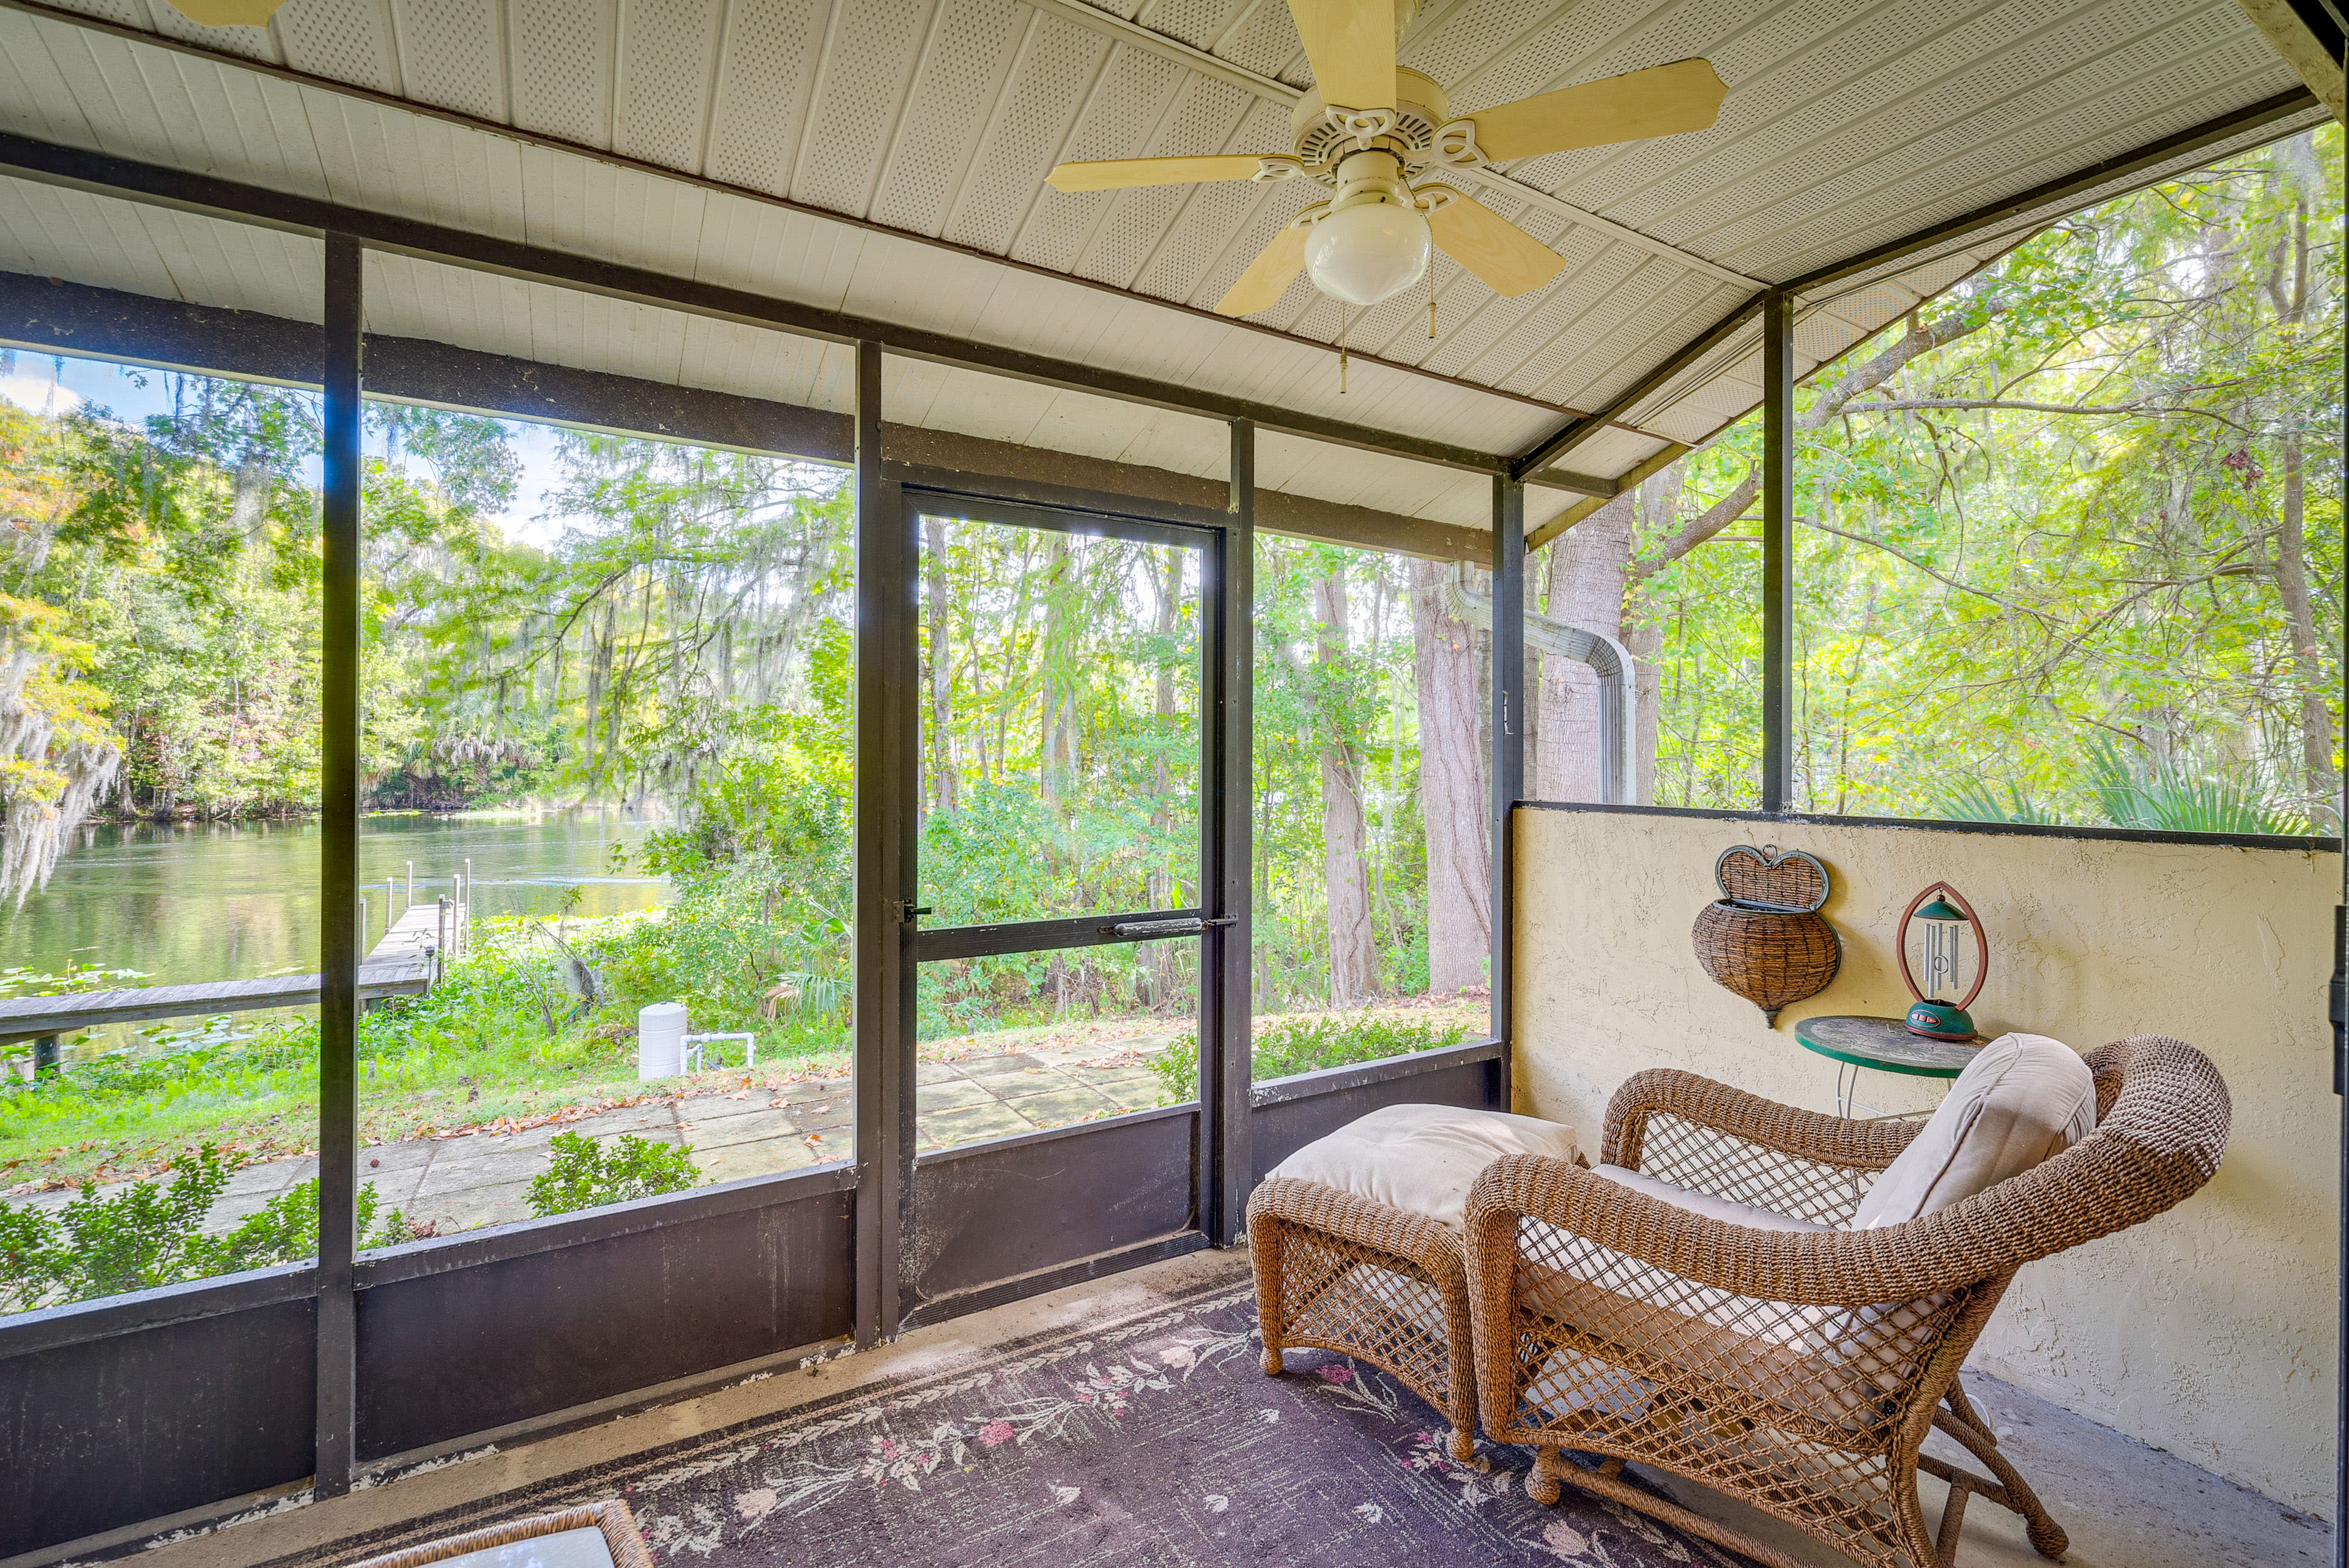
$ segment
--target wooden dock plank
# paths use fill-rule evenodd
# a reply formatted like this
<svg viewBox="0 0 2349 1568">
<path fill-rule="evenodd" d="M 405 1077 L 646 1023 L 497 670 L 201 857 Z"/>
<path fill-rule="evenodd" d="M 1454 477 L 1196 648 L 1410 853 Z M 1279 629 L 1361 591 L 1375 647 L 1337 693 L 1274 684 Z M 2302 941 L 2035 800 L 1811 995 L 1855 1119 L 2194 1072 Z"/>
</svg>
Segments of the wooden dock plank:
<svg viewBox="0 0 2349 1568">
<path fill-rule="evenodd" d="M 72 1033 L 106 1024 L 316 1004 L 321 977 L 316 973 L 263 979 L 113 990 L 67 995 L 0 1001 L 0 1044 Z M 388 995 L 421 993 L 429 988 L 429 971 L 419 961 L 363 965 L 358 973 L 359 996 L 363 1001 Z"/>
<path fill-rule="evenodd" d="M 0 1001 L 0 1044 L 71 1033 L 109 1024 L 310 1005 L 318 1002 L 321 976 L 313 974 L 178 984 Z M 432 975 L 431 954 L 441 939 L 440 906 L 420 903 L 406 910 L 363 961 L 358 972 L 358 996 L 364 1002 L 386 996 L 420 993 L 429 989 Z M 453 909 L 448 916 L 452 926 L 462 916 Z"/>
</svg>

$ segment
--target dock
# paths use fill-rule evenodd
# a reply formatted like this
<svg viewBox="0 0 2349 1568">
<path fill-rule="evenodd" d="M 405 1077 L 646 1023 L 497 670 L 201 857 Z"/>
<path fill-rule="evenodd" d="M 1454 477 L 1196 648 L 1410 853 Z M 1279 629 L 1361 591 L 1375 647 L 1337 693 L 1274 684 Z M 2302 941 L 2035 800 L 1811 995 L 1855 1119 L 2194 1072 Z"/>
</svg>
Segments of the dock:
<svg viewBox="0 0 2349 1568">
<path fill-rule="evenodd" d="M 44 1042 L 41 1056 L 53 1060 L 55 1037 L 109 1024 L 313 1005 L 320 1000 L 321 975 L 312 973 L 256 979 L 165 985 L 0 1001 L 0 1045 L 30 1039 Z M 425 993 L 437 977 L 443 914 L 439 903 L 413 905 L 396 920 L 362 961 L 357 974 L 357 993 L 362 1005 L 388 997 Z M 461 907 L 450 906 L 446 914 L 451 938 L 463 917 Z"/>
</svg>

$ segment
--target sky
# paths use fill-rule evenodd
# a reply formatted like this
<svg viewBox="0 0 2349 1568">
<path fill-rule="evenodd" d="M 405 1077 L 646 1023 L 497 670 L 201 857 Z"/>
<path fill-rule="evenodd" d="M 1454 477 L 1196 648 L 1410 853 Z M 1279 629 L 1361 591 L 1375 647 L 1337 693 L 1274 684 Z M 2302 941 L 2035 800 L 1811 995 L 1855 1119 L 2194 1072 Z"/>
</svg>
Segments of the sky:
<svg viewBox="0 0 2349 1568">
<path fill-rule="evenodd" d="M 171 411 L 166 373 L 97 360 L 0 350 L 0 398 L 39 414 L 66 413 L 87 403 L 98 405 L 129 423 Z M 511 445 L 523 469 L 513 500 L 496 520 L 508 540 L 549 546 L 561 533 L 561 522 L 540 520 L 547 509 L 543 496 L 560 484 L 554 428 L 503 419 Z M 318 482 L 315 459 L 305 466 L 309 482 Z M 370 439 L 370 449 L 380 455 L 380 437 Z"/>
</svg>

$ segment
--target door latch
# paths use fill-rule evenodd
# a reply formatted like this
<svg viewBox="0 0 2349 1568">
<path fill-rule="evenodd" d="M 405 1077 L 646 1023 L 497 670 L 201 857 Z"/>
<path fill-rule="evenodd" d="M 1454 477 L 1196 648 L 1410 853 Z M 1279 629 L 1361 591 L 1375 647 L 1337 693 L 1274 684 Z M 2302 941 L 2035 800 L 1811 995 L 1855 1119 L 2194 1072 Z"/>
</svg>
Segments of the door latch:
<svg viewBox="0 0 2349 1568">
<path fill-rule="evenodd" d="M 1232 918 L 1202 919 L 1195 917 L 1173 917 L 1154 919 L 1127 921 L 1101 927 L 1100 935 L 1123 940 L 1153 940 L 1169 937 L 1198 934 L 1208 929 L 1227 927 L 1237 923 Z"/>
<path fill-rule="evenodd" d="M 914 924 L 919 917 L 930 915 L 934 910 L 932 906 L 916 906 L 907 899 L 892 900 L 902 924 Z"/>
</svg>

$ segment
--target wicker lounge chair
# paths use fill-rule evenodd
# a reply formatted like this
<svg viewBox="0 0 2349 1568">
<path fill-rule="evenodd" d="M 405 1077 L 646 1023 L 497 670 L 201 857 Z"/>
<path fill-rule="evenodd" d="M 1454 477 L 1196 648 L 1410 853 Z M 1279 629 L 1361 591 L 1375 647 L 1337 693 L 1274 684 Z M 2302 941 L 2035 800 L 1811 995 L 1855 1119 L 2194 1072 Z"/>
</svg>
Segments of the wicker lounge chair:
<svg viewBox="0 0 2349 1568">
<path fill-rule="evenodd" d="M 1703 1483 L 1789 1521 L 1869 1568 L 1950 1568 L 1971 1494 L 2017 1511 L 2040 1553 L 2059 1558 L 2067 1540 L 1969 1404 L 1957 1377 L 1961 1365 L 2019 1266 L 2136 1224 L 2192 1195 L 2219 1166 L 2230 1111 L 2223 1080 L 2200 1052 L 2164 1036 L 2137 1036 L 2091 1053 L 2096 1130 L 2039 1165 L 1943 1209 L 1878 1229 L 1785 1231 L 1723 1222 L 1553 1158 L 1515 1155 L 1486 1168 L 1468 1201 L 1466 1234 L 1483 1420 L 1491 1437 L 1539 1449 L 1529 1493 L 1551 1501 L 1564 1479 L 1778 1568 L 1800 1568 L 1782 1552 L 1628 1483 L 1618 1473 L 1631 1459 Z M 1832 1227 L 1847 1226 L 1868 1186 L 1920 1131 L 1920 1123 L 1854 1122 L 1782 1106 L 1687 1073 L 1651 1070 L 1632 1076 L 1611 1100 L 1604 1133 L 1604 1161 L 1672 1186 Z M 1920 1468 L 1951 1483 L 1937 1534 L 1928 1534 L 1916 1488 Z M 1919 1451 L 1935 1428 L 1971 1451 L 1991 1480 Z M 1561 1457 L 1563 1449 L 1600 1457 L 1595 1471 Z"/>
</svg>

